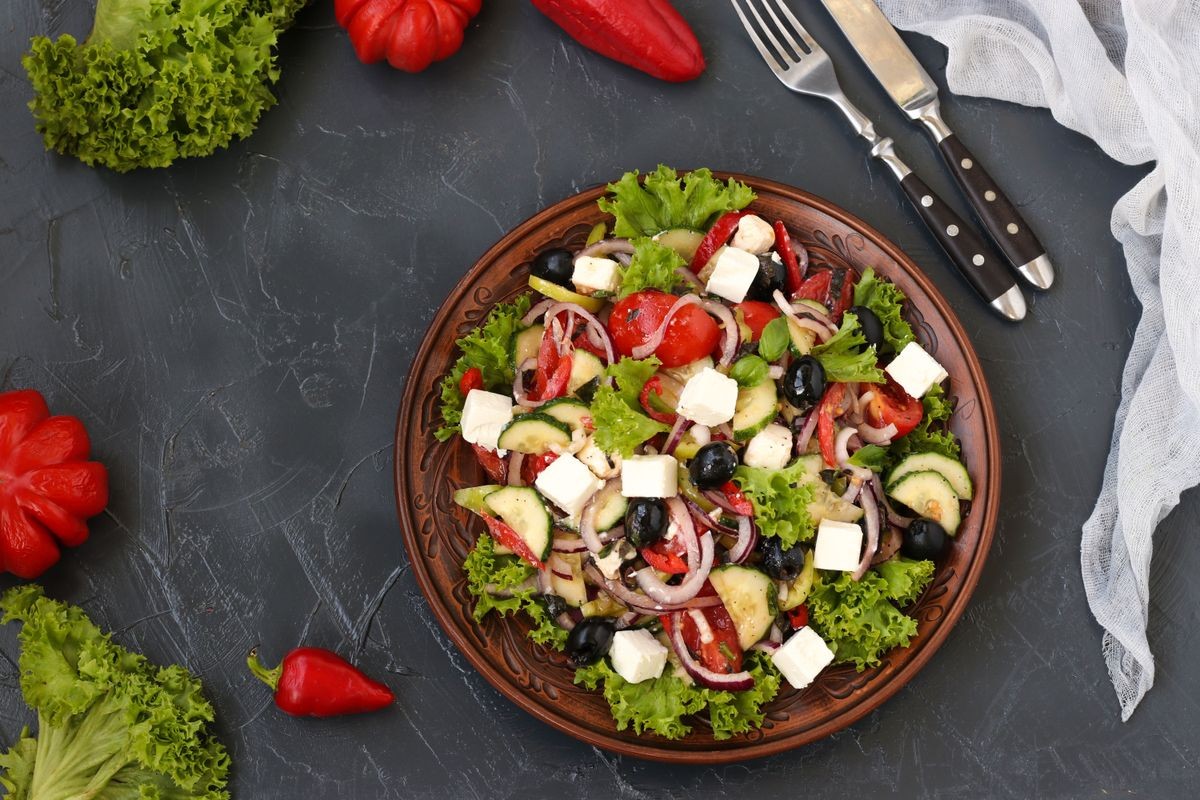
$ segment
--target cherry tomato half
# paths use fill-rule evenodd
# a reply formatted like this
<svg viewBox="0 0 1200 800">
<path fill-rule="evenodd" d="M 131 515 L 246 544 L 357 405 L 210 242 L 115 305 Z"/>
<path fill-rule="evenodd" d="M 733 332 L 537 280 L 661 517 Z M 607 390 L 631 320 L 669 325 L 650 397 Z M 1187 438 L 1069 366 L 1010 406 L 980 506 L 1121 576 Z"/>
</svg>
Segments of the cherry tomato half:
<svg viewBox="0 0 1200 800">
<path fill-rule="evenodd" d="M 723 605 L 717 605 L 700 609 L 713 633 L 713 639 L 706 643 L 701 640 L 699 629 L 689 612 L 682 615 L 682 634 L 684 643 L 706 668 L 719 674 L 728 674 L 741 671 L 743 666 L 743 653 L 733 621 Z M 698 595 L 702 596 L 716 594 L 707 583 Z M 670 636 L 670 615 L 665 615 L 660 618 Z"/>
<path fill-rule="evenodd" d="M 923 417 L 923 405 L 920 400 L 912 397 L 888 375 L 886 384 L 871 386 L 874 395 L 866 408 L 866 416 L 871 425 L 877 427 L 884 427 L 893 423 L 897 429 L 896 437 L 902 436 L 913 430 L 920 422 Z"/>
<path fill-rule="evenodd" d="M 677 299 L 674 295 L 651 290 L 632 294 L 614 304 L 608 324 L 616 350 L 622 355 L 631 356 L 634 348 L 648 341 Z M 690 363 L 710 354 L 717 345 L 720 337 L 720 328 L 708 314 L 695 305 L 689 305 L 677 312 L 669 322 L 662 342 L 653 352 L 667 368 Z"/>
<path fill-rule="evenodd" d="M 744 322 L 751 332 L 751 341 L 755 343 L 759 340 L 766 325 L 774 319 L 780 316 L 780 311 L 774 304 L 758 301 L 749 300 L 732 306 L 737 311 L 741 311 Z"/>
</svg>

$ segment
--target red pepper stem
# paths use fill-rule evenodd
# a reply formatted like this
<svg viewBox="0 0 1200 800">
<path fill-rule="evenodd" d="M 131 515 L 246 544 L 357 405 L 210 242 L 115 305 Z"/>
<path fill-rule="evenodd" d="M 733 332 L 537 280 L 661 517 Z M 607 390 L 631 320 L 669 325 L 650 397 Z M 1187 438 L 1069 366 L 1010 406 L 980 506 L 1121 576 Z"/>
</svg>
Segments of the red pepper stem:
<svg viewBox="0 0 1200 800">
<path fill-rule="evenodd" d="M 277 690 L 279 681 L 282 673 L 282 664 L 272 669 L 267 668 L 258 660 L 257 650 L 252 650 L 247 657 L 247 664 L 252 674 L 271 688 L 273 692 Z"/>
</svg>

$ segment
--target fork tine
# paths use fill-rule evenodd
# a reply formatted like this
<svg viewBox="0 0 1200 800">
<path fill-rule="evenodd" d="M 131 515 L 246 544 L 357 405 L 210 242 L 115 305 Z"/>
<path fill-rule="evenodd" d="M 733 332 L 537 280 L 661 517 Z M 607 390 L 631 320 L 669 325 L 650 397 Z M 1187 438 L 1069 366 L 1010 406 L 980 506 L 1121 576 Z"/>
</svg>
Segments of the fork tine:
<svg viewBox="0 0 1200 800">
<path fill-rule="evenodd" d="M 774 4 L 769 0 L 763 0 L 764 8 L 773 21 L 780 35 L 787 43 L 794 53 L 800 58 L 804 57 L 806 49 L 811 51 L 813 47 L 804 48 L 795 39 L 792 28 L 780 21 L 772 5 L 777 5 L 786 12 L 786 6 L 782 0 L 775 0 Z M 796 23 L 796 27 L 803 32 L 803 27 Z"/>
<path fill-rule="evenodd" d="M 822 48 L 811 36 L 806 29 L 794 15 L 783 0 L 775 0 L 784 16 L 788 19 L 792 26 L 794 31 L 808 47 L 812 53 L 822 52 Z"/>
<path fill-rule="evenodd" d="M 803 56 L 803 52 L 796 52 L 794 56 L 790 54 L 788 49 L 779 41 L 771 27 L 767 25 L 764 19 L 758 10 L 755 0 L 746 0 L 746 4 L 755 18 L 766 37 L 771 43 L 779 54 L 781 62 L 788 68 Z"/>
<path fill-rule="evenodd" d="M 730 0 L 744 27 L 760 54 L 774 73 L 782 78 L 781 73 L 787 70 L 788 63 L 770 50 L 760 37 L 758 33 L 743 11 L 738 0 Z M 746 0 L 748 4 L 751 0 Z"/>
</svg>

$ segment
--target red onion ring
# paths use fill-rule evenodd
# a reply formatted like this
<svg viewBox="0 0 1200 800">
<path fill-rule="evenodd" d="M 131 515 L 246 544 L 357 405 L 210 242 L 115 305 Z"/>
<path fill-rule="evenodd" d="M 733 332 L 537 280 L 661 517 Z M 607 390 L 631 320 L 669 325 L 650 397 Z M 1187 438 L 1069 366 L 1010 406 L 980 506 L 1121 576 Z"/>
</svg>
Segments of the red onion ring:
<svg viewBox="0 0 1200 800">
<path fill-rule="evenodd" d="M 681 499 L 677 496 L 667 501 L 669 516 L 678 529 L 677 536 L 683 536 L 686 549 L 687 573 L 682 582 L 675 586 L 668 585 L 659 578 L 655 570 L 649 567 L 643 568 L 636 573 L 636 578 L 641 590 L 658 603 L 678 605 L 693 599 L 706 581 L 713 565 L 715 549 L 712 533 L 707 531 L 698 537 L 690 515 Z"/>
<path fill-rule="evenodd" d="M 861 491 L 863 486 L 863 482 L 856 479 L 852 479 L 849 484 L 846 490 L 840 497 L 840 499 L 846 502 L 853 502 L 857 497 Z"/>
<path fill-rule="evenodd" d="M 888 445 L 896 435 L 898 431 L 897 427 L 893 422 L 881 428 L 872 426 L 865 422 L 862 422 L 856 427 L 863 440 L 869 443 L 879 445 Z"/>
<path fill-rule="evenodd" d="M 631 354 L 634 359 L 643 359 L 652 354 L 662 342 L 668 325 L 676 313 L 687 305 L 700 304 L 701 300 L 697 295 L 689 293 L 677 299 L 665 315 L 656 329 L 644 343 L 632 349 Z"/>
<path fill-rule="evenodd" d="M 729 423 L 722 423 L 715 428 L 716 432 L 725 438 L 726 440 L 733 441 L 735 437 L 732 429 Z"/>
<path fill-rule="evenodd" d="M 876 395 L 875 390 L 868 390 L 860 395 L 858 399 L 858 410 L 860 413 L 865 411 L 867 406 Z"/>
<path fill-rule="evenodd" d="M 546 309 L 550 308 L 555 302 L 553 299 L 545 298 L 534 304 L 522 319 L 521 324 L 527 327 L 532 325 L 535 321 L 545 313 Z"/>
<path fill-rule="evenodd" d="M 626 238 L 611 238 L 598 241 L 582 249 L 575 256 L 573 260 L 577 261 L 584 257 L 600 257 L 615 253 L 631 254 L 635 252 L 635 248 L 630 240 Z"/>
<path fill-rule="evenodd" d="M 872 560 L 878 550 L 880 534 L 879 511 L 872 491 L 868 491 L 861 494 L 861 502 L 867 524 L 866 529 L 867 540 L 863 555 L 857 568 L 852 575 L 853 580 L 858 581 L 863 577 L 870 566 Z"/>
<path fill-rule="evenodd" d="M 867 469 L 851 465 L 849 461 L 848 442 L 859 433 L 856 428 L 846 427 L 839 432 L 835 442 L 835 453 L 838 466 L 849 471 L 861 481 L 869 481 L 874 473 Z"/>
<path fill-rule="evenodd" d="M 717 490 L 709 490 L 701 491 L 702 496 L 723 510 L 732 515 L 736 515 L 739 513 L 732 506 L 729 501 L 723 493 Z"/>
<path fill-rule="evenodd" d="M 709 688 L 731 691 L 746 691 L 754 686 L 753 676 L 747 671 L 724 674 L 711 671 L 694 659 L 683 640 L 682 627 L 682 613 L 674 612 L 671 618 L 671 632 L 669 640 L 675 653 L 685 670 L 698 683 Z"/>
<path fill-rule="evenodd" d="M 724 367 L 731 363 L 737 351 L 740 338 L 740 332 L 733 313 L 730 308 L 721 303 L 710 300 L 706 300 L 701 303 L 705 311 L 711 315 L 718 318 L 723 325 L 724 337 L 722 344 L 722 352 L 718 363 Z"/>
<path fill-rule="evenodd" d="M 635 611 L 629 611 L 615 619 L 614 626 L 619 630 L 627 629 L 637 621 L 642 615 Z"/>
<path fill-rule="evenodd" d="M 513 397 L 516 403 L 524 408 L 529 409 L 537 408 L 547 402 L 547 400 L 534 400 L 529 397 L 525 384 L 524 373 L 536 365 L 536 360 L 531 358 L 523 362 L 515 371 L 513 386 Z"/>
<path fill-rule="evenodd" d="M 817 336 L 818 342 L 823 342 L 830 338 L 837 331 L 836 327 L 815 318 L 816 311 L 809 317 L 807 310 L 804 316 L 800 315 L 786 298 L 781 291 L 777 290 L 773 294 L 773 299 L 781 311 L 793 322 L 802 328 L 814 332 Z"/>
<path fill-rule="evenodd" d="M 689 499 L 685 499 L 685 503 L 694 521 L 698 524 L 715 533 L 730 535 L 735 537 L 739 535 L 739 530 L 723 524 L 714 519 L 695 503 Z"/>
<path fill-rule="evenodd" d="M 564 612 L 555 618 L 556 623 L 561 627 L 569 632 L 574 628 L 576 624 L 569 612 Z"/>
<path fill-rule="evenodd" d="M 536 571 L 536 583 L 539 594 L 553 594 L 551 579 L 551 570 L 547 569 L 540 569 Z"/>
<path fill-rule="evenodd" d="M 768 370 L 768 376 L 771 380 L 778 381 L 784 377 L 785 367 L 781 365 L 771 365 Z"/>
<path fill-rule="evenodd" d="M 778 623 L 773 623 L 768 634 L 768 642 L 777 645 L 782 644 L 782 631 Z"/>
<path fill-rule="evenodd" d="M 795 439 L 795 450 L 796 454 L 803 454 L 807 449 L 818 424 L 818 415 L 815 408 L 809 414 L 800 432 Z"/>
<path fill-rule="evenodd" d="M 680 267 L 675 270 L 675 274 L 682 278 L 690 284 L 692 288 L 698 292 L 704 292 L 704 285 L 692 271 L 685 267 Z"/>
<path fill-rule="evenodd" d="M 619 481 L 609 481 L 590 498 L 581 513 L 579 527 L 580 536 L 589 551 L 593 554 L 597 554 L 603 549 L 604 545 L 595 527 L 595 516 L 598 508 L 614 493 L 620 490 Z"/>
<path fill-rule="evenodd" d="M 552 548 L 553 552 L 568 554 L 588 552 L 587 547 L 579 537 L 554 537 L 552 544 Z"/>
<path fill-rule="evenodd" d="M 510 454 L 507 469 L 507 486 L 522 487 L 524 483 L 521 477 L 521 470 L 525 454 L 514 451 Z"/>
<path fill-rule="evenodd" d="M 602 322 L 592 313 L 574 303 L 560 302 L 553 305 L 546 311 L 547 317 L 552 319 L 563 311 L 569 311 L 574 313 L 586 320 L 590 330 L 594 330 L 605 352 L 607 362 L 611 364 L 614 360 L 614 352 L 611 339 L 607 330 Z"/>
<path fill-rule="evenodd" d="M 880 479 L 878 475 L 873 473 L 870 481 L 872 490 L 877 501 L 886 511 L 886 516 L 889 523 L 901 529 L 907 529 L 911 524 L 913 520 L 896 512 L 887 499 Z"/>
<path fill-rule="evenodd" d="M 672 454 L 678 445 L 683 435 L 691 425 L 691 421 L 686 419 L 683 415 L 677 415 L 662 452 L 668 455 Z"/>
<path fill-rule="evenodd" d="M 754 651 L 764 652 L 769 655 L 774 654 L 779 648 L 781 644 L 777 642 L 765 641 L 761 641 L 749 648 Z"/>
<path fill-rule="evenodd" d="M 716 595 L 695 598 L 683 604 L 675 605 L 658 603 L 646 595 L 629 589 L 623 583 L 606 578 L 590 560 L 584 567 L 584 572 L 594 585 L 630 609 L 646 615 L 655 616 L 674 611 L 678 611 L 690 608 L 700 608 L 718 605 L 722 602 Z"/>
<path fill-rule="evenodd" d="M 753 552 L 758 540 L 758 535 L 756 527 L 750 517 L 738 517 L 738 538 L 736 544 L 729 550 L 728 555 L 730 563 L 737 564 L 743 563 Z"/>
</svg>

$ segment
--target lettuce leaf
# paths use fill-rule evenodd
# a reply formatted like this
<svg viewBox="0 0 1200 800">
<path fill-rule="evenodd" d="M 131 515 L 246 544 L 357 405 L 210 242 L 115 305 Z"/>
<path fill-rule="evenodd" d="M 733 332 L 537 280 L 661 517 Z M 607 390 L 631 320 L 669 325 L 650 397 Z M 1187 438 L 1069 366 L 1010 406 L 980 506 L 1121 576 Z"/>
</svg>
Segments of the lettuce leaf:
<svg viewBox="0 0 1200 800">
<path fill-rule="evenodd" d="M 651 355 L 647 358 L 639 360 L 624 356 L 617 362 L 606 367 L 606 374 L 614 380 L 617 396 L 634 411 L 641 412 L 640 394 L 645 384 L 659 369 L 661 362 L 656 356 Z"/>
<path fill-rule="evenodd" d="M 564 649 L 568 634 L 550 616 L 545 606 L 538 598 L 536 589 L 526 586 L 534 577 L 535 569 L 515 556 L 495 554 L 495 541 L 487 534 L 481 534 L 464 562 L 469 592 L 477 598 L 472 616 L 479 622 L 493 610 L 505 616 L 523 612 L 531 619 L 532 627 L 528 634 L 529 638 L 538 643 L 559 650 Z M 511 596 L 497 596 L 506 593 Z"/>
<path fill-rule="evenodd" d="M 639 238 L 633 242 L 635 250 L 631 258 L 631 263 L 622 270 L 618 298 L 623 298 L 633 293 L 649 289 L 655 289 L 669 293 L 678 285 L 687 281 L 675 271 L 688 263 L 676 251 L 658 243 L 649 238 Z"/>
<path fill-rule="evenodd" d="M 843 316 L 839 331 L 827 341 L 812 348 L 811 353 L 822 364 L 827 382 L 857 382 L 882 383 L 886 380 L 883 370 L 877 367 L 877 355 L 874 346 L 868 347 L 856 315 L 847 311 Z"/>
<path fill-rule="evenodd" d="M 444 423 L 434 434 L 439 441 L 445 441 L 460 431 L 461 415 L 465 397 L 459 389 L 460 380 L 469 368 L 476 367 L 481 371 L 485 387 L 491 390 L 503 388 L 505 395 L 514 379 L 514 372 L 511 360 L 511 346 L 513 338 L 522 328 L 521 320 L 530 308 L 531 298 L 527 292 L 509 303 L 501 303 L 492 308 L 483 325 L 473 329 L 455 343 L 463 353 L 442 381 L 440 388 L 441 410 Z"/>
<path fill-rule="evenodd" d="M 762 707 L 776 696 L 780 682 L 780 676 L 767 656 L 756 652 L 747 654 L 746 665 L 755 679 L 754 687 L 744 692 L 731 692 L 702 688 L 676 676 L 669 666 L 658 678 L 635 684 L 628 683 L 611 668 L 605 658 L 593 665 L 576 670 L 574 682 L 593 691 L 601 684 L 619 730 L 631 728 L 639 735 L 651 731 L 670 739 L 683 738 L 692 728 L 681 718 L 708 710 L 714 738 L 722 740 L 761 726 L 764 718 Z"/>
<path fill-rule="evenodd" d="M 900 352 L 903 347 L 915 339 L 912 327 L 902 318 L 902 307 L 905 297 L 899 288 L 889 281 L 881 279 L 872 269 L 868 267 L 855 287 L 854 304 L 870 308 L 881 321 L 885 338 L 894 352 Z"/>
<path fill-rule="evenodd" d="M 734 481 L 750 501 L 754 509 L 754 520 L 761 534 L 778 538 L 785 549 L 812 538 L 816 531 L 807 506 L 814 500 L 814 490 L 801 463 L 797 462 L 781 470 L 739 466 L 734 473 Z"/>
<path fill-rule="evenodd" d="M 647 175 L 643 185 L 637 171 L 628 172 L 618 181 L 607 186 L 608 195 L 597 201 L 601 210 L 615 217 L 614 235 L 620 237 L 650 236 L 674 228 L 685 228 L 699 231 L 707 228 L 713 217 L 725 212 L 739 210 L 749 205 L 757 197 L 749 187 L 731 179 L 723 185 L 708 169 L 693 170 L 680 179 L 675 170 L 660 164 L 656 171 Z"/>
<path fill-rule="evenodd" d="M 594 442 L 604 453 L 618 453 L 624 456 L 632 455 L 636 447 L 657 434 L 669 432 L 669 427 L 652 419 L 648 416 L 632 409 L 623 396 L 610 386 L 599 386 L 590 407 L 592 420 L 595 427 Z"/>
<path fill-rule="evenodd" d="M 850 465 L 866 468 L 878 473 L 885 471 L 890 462 L 887 449 L 878 445 L 867 444 L 851 455 L 849 461 Z"/>
<path fill-rule="evenodd" d="M 834 573 L 818 570 L 807 602 L 810 624 L 835 652 L 836 661 L 854 663 L 859 672 L 880 663 L 880 656 L 895 647 L 906 647 L 917 632 L 917 622 L 899 610 L 896 604 L 906 605 L 914 601 L 932 578 L 934 567 L 933 561 L 915 561 L 899 557 L 868 571 L 860 581 L 854 581 L 850 573 Z"/>
</svg>

